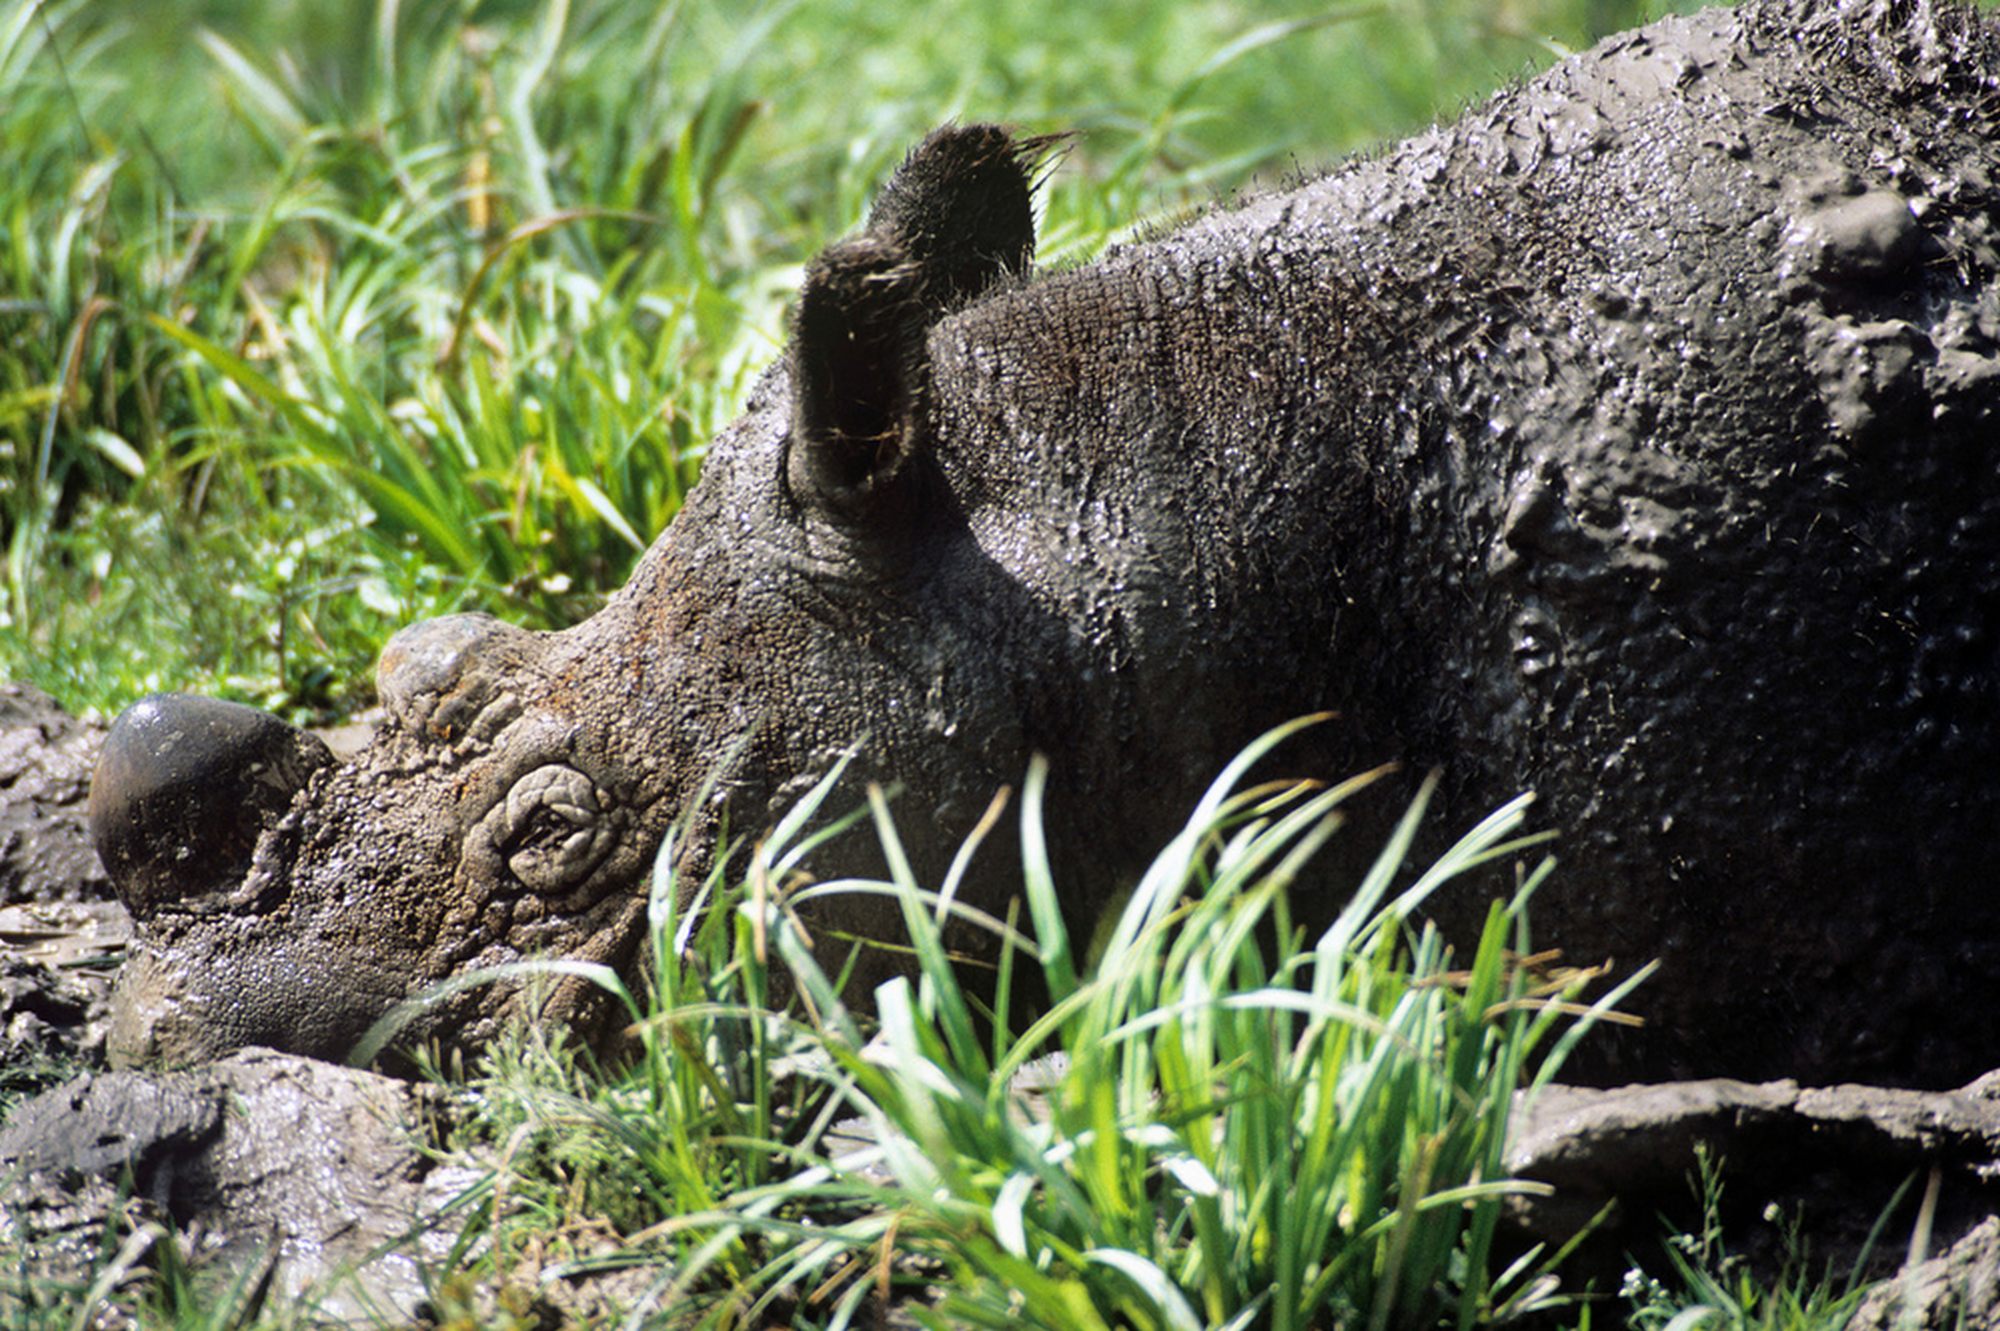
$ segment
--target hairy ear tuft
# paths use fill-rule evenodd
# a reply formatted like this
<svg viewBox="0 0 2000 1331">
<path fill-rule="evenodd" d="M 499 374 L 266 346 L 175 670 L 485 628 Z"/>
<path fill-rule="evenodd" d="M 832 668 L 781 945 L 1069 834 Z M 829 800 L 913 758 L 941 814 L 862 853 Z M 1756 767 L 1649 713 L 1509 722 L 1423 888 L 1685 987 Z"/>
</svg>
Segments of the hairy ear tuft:
<svg viewBox="0 0 2000 1331">
<path fill-rule="evenodd" d="M 911 500 L 928 371 L 925 337 L 930 324 L 996 285 L 1027 273 L 1035 247 L 1032 201 L 1039 169 L 1061 137 L 1016 138 L 1002 126 L 942 126 L 917 145 L 884 188 L 861 234 L 827 248 L 807 269 L 795 314 L 790 362 L 793 417 L 785 480 L 796 498 L 849 525 L 886 532 Z"/>
<path fill-rule="evenodd" d="M 924 334 L 928 322 L 918 269 L 897 245 L 868 233 L 829 247 L 808 266 L 795 315 L 791 359 L 793 427 L 786 475 L 795 495 L 850 517 L 861 517 L 874 508 L 904 472 L 914 450 L 924 378 Z"/>
<path fill-rule="evenodd" d="M 1041 166 L 1067 136 L 1014 137 L 1005 127 L 989 124 L 941 126 L 917 145 L 885 186 L 868 218 L 867 231 L 899 245 L 921 272 L 925 304 L 936 314 L 956 309 L 999 282 L 1024 275 L 1032 262 L 1036 243 L 1032 204 Z"/>
</svg>

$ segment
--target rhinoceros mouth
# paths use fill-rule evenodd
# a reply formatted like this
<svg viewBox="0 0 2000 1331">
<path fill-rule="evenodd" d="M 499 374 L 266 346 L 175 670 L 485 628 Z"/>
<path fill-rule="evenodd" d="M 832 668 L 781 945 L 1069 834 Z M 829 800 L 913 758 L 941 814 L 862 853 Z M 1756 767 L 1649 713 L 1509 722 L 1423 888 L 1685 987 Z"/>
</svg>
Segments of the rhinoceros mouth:
<svg viewBox="0 0 2000 1331">
<path fill-rule="evenodd" d="M 323 938 L 271 929 L 257 919 L 240 918 L 226 932 L 214 932 L 208 919 L 162 920 L 135 940 L 112 991 L 106 1053 L 114 1066 L 192 1064 L 253 1044 L 334 1060 L 345 1059 L 374 1022 L 410 996 L 411 978 L 374 959 L 346 954 Z M 201 930 L 198 964 L 186 952 L 191 930 Z"/>
</svg>

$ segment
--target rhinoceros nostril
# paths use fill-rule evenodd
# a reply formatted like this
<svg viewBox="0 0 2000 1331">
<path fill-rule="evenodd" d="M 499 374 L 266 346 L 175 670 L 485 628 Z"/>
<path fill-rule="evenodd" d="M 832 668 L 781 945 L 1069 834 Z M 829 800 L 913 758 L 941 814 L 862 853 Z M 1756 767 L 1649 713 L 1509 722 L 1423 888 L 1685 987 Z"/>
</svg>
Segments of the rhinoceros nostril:
<svg viewBox="0 0 2000 1331">
<path fill-rule="evenodd" d="M 142 920 L 164 904 L 224 888 L 246 872 L 260 833 L 279 818 L 316 769 L 333 761 L 323 741 L 256 709 L 238 704 L 181 695 L 154 695 L 130 706 L 115 722 L 104 743 L 93 777 L 89 805 L 92 840 L 127 909 Z"/>
</svg>

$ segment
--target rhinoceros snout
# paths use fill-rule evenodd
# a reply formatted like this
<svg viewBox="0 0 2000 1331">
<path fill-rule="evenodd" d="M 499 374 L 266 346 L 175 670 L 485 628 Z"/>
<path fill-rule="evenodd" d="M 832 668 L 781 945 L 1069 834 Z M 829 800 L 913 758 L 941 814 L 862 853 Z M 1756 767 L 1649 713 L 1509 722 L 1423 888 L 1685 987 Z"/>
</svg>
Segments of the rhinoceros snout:
<svg viewBox="0 0 2000 1331">
<path fill-rule="evenodd" d="M 146 919 L 164 905 L 215 891 L 238 881 L 247 870 L 261 831 L 281 817 L 315 770 L 333 761 L 323 741 L 255 708 L 206 698 L 166 694 L 143 698 L 119 715 L 104 743 L 92 780 L 88 814 L 95 847 L 123 902 L 136 918 Z"/>
</svg>

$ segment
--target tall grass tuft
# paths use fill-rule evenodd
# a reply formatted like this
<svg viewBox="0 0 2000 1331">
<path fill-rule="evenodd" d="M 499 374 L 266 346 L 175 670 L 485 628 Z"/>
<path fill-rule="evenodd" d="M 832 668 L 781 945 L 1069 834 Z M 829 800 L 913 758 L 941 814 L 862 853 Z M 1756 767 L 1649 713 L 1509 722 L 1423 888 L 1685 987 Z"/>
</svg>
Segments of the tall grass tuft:
<svg viewBox="0 0 2000 1331">
<path fill-rule="evenodd" d="M 1526 799 L 1496 812 L 1420 873 L 1405 864 L 1425 803 L 1419 798 L 1332 926 L 1306 940 L 1292 916 L 1288 893 L 1374 773 L 1327 788 L 1293 781 L 1245 785 L 1249 770 L 1295 726 L 1253 744 L 1223 773 L 1141 880 L 1090 967 L 1077 962 L 1041 841 L 1045 770 L 1032 771 L 1020 805 L 1027 929 L 985 917 L 955 897 L 972 845 L 936 891 L 914 879 L 879 791 L 867 810 L 892 873 L 884 882 L 839 881 L 779 892 L 819 841 L 803 835 L 832 779 L 752 853 L 733 902 L 713 876 L 684 911 L 665 854 L 655 889 L 653 1003 L 633 1027 L 644 1051 L 614 1092 L 512 1093 L 554 1152 L 581 1151 L 657 1219 L 595 1261 L 658 1267 L 645 1307 L 704 1307 L 713 1324 L 854 1325 L 872 1298 L 907 1303 L 928 1325 L 1087 1328 L 1474 1326 L 1527 1309 L 1548 1293 L 1530 1260 L 1495 1273 L 1491 1248 L 1503 1199 L 1536 1186 L 1508 1179 L 1502 1159 L 1514 1092 L 1552 1074 L 1583 1029 L 1624 991 L 1579 1007 L 1580 976 L 1543 976 L 1527 966 L 1525 910 L 1543 869 L 1515 887 L 1503 871 L 1540 838 L 1518 836 Z M 872 1021 L 848 1007 L 794 919 L 793 908 L 854 892 L 889 893 L 901 902 L 917 973 L 875 992 Z M 964 985 L 942 927 L 952 917 L 1002 934 L 999 1014 L 1022 966 L 1041 969 L 1053 1000 L 1041 1017 L 1017 1032 Z M 1468 954 L 1455 953 L 1419 913 L 1432 893 L 1509 883 Z M 799 1005 L 782 1021 L 759 1011 L 781 961 Z M 551 1196 L 605 1198 L 571 1163 Z"/>
<path fill-rule="evenodd" d="M 951 1273 L 938 1325 L 1157 1328 L 1475 1325 L 1534 1295 L 1521 1269 L 1494 1280 L 1486 1270 L 1502 1199 L 1531 1185 L 1508 1180 L 1501 1160 L 1514 1091 L 1555 1069 L 1580 1027 L 1545 1049 L 1555 1026 L 1578 1008 L 1513 961 L 1526 947 L 1524 910 L 1541 872 L 1493 906 L 1469 957 L 1458 957 L 1418 914 L 1430 894 L 1486 865 L 1510 862 L 1537 839 L 1517 837 L 1526 798 L 1495 813 L 1421 874 L 1404 865 L 1425 801 L 1420 797 L 1333 925 L 1302 947 L 1287 891 L 1340 823 L 1341 806 L 1379 772 L 1322 790 L 1297 782 L 1239 788 L 1251 767 L 1292 729 L 1268 734 L 1228 767 L 1138 884 L 1089 976 L 1075 972 L 1040 834 L 1044 771 L 1030 774 L 1022 811 L 1025 884 L 1036 939 L 1017 943 L 1045 970 L 1054 1006 L 1028 1030 L 982 1037 L 974 1002 L 945 958 L 940 918 L 956 910 L 950 892 L 926 893 L 909 873 L 883 802 L 874 801 L 876 827 L 893 873 L 887 885 L 829 884 L 802 895 L 886 889 L 898 893 L 922 974 L 878 990 L 879 1033 L 863 1044 L 850 1021 L 828 1021 L 819 1036 L 842 1073 L 842 1093 L 877 1141 L 864 1158 L 887 1178 L 858 1187 L 850 1160 L 833 1171 L 873 1213 L 787 1259 L 791 1283 L 830 1264 L 837 1249 L 890 1243 Z M 820 1012 L 840 1012 L 833 988 L 772 917 L 788 962 Z M 1032 1064 L 1045 1084 L 1031 1105 L 1015 1081 Z M 817 1197 L 840 1193 L 841 1184 L 809 1172 Z"/>
</svg>

